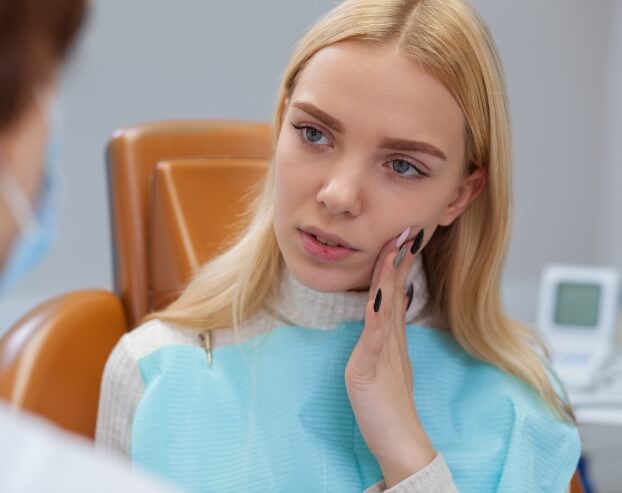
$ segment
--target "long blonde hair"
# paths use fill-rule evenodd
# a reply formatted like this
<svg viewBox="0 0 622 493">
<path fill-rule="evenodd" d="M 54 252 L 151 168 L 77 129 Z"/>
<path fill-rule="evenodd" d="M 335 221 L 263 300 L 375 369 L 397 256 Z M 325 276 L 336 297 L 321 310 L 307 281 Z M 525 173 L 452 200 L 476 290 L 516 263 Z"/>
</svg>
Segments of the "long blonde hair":
<svg viewBox="0 0 622 493">
<path fill-rule="evenodd" d="M 475 11 L 462 0 L 347 0 L 336 7 L 311 28 L 298 44 L 287 68 L 279 91 L 274 121 L 274 139 L 278 139 L 287 102 L 303 69 L 312 56 L 324 47 L 345 40 L 356 40 L 369 43 L 395 43 L 404 55 L 418 62 L 447 87 L 460 106 L 465 118 L 467 170 L 484 169 L 489 179 L 483 192 L 452 225 L 437 230 L 424 250 L 423 256 L 429 289 L 429 299 L 425 310 L 439 326 L 450 327 L 456 339 L 468 353 L 530 384 L 562 420 L 573 421 L 572 412 L 564 400 L 557 395 L 548 377 L 546 362 L 533 347 L 543 347 L 536 335 L 529 329 L 506 318 L 500 297 L 500 281 L 511 225 L 511 142 L 508 109 L 501 65 L 490 33 Z M 274 168 L 270 165 L 262 192 L 252 204 L 249 225 L 227 249 L 204 266 L 179 298 L 165 309 L 150 316 L 202 331 L 230 327 L 237 329 L 241 323 L 261 308 L 270 297 L 277 296 L 283 263 L 273 226 Z"/>
</svg>

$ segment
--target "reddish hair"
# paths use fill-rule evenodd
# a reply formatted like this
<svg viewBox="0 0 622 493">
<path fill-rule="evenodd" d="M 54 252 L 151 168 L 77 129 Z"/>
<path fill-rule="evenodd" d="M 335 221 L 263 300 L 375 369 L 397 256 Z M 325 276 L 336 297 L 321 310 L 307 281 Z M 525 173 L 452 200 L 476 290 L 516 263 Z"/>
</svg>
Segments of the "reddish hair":
<svg viewBox="0 0 622 493">
<path fill-rule="evenodd" d="M 47 82 L 67 56 L 84 20 L 88 0 L 0 0 L 0 130 L 13 122 L 31 101 L 32 95 L 32 88 Z"/>
</svg>

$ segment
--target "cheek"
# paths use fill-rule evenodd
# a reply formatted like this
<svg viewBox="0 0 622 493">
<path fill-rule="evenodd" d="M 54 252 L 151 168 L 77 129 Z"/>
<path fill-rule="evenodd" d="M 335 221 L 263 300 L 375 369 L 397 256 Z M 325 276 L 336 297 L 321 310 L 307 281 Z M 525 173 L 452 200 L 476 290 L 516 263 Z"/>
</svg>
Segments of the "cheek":
<svg viewBox="0 0 622 493">
<path fill-rule="evenodd" d="M 309 196 L 314 194 L 317 180 L 317 173 L 314 173 L 314 168 L 317 169 L 313 162 L 305 161 L 305 157 L 301 152 L 299 148 L 300 143 L 292 136 L 282 135 L 279 140 L 275 155 L 275 189 L 276 195 L 275 199 L 281 204 L 286 203 L 291 204 L 308 200 Z"/>
<path fill-rule="evenodd" d="M 420 207 L 422 223 L 428 226 L 437 226 L 450 200 L 446 196 L 446 194 L 436 193 L 431 196 L 426 198 Z"/>
<path fill-rule="evenodd" d="M 421 183 L 402 193 L 380 194 L 375 199 L 379 206 L 369 208 L 374 211 L 372 220 L 373 226 L 378 243 L 375 247 L 380 250 L 386 242 L 400 234 L 406 227 L 411 226 L 410 238 L 414 238 L 420 229 L 424 229 L 426 241 L 437 227 L 449 200 L 445 191 L 431 183 L 426 184 Z"/>
<path fill-rule="evenodd" d="M 382 211 L 381 216 L 377 218 L 377 221 L 384 221 L 388 224 L 405 224 L 415 226 L 421 226 L 433 224 L 441 215 L 445 208 L 446 201 L 443 193 L 437 187 L 429 186 L 423 182 L 404 193 L 382 198 L 384 206 L 377 209 Z"/>
<path fill-rule="evenodd" d="M 286 139 L 280 138 L 275 155 L 275 195 L 274 199 L 275 213 L 275 220 L 282 221 L 293 216 L 301 204 L 308 198 L 310 191 L 310 181 L 293 144 Z"/>
<path fill-rule="evenodd" d="M 281 138 L 278 143 L 275 155 L 275 185 L 276 199 L 279 200 L 284 194 L 288 194 L 290 189 L 290 185 L 292 181 L 292 173 L 294 168 L 291 164 L 292 159 L 286 143 L 283 143 Z"/>
</svg>

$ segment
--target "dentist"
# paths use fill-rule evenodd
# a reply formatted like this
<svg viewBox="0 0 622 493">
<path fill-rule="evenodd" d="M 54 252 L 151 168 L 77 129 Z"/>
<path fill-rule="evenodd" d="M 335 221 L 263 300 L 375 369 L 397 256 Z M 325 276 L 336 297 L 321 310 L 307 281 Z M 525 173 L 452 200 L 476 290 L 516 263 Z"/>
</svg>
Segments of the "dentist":
<svg viewBox="0 0 622 493">
<path fill-rule="evenodd" d="M 53 102 L 60 70 L 80 29 L 87 9 L 87 0 L 0 0 L 0 296 L 4 295 L 14 283 L 36 264 L 48 248 L 55 218 L 56 138 L 56 123 Z M 19 412 L 0 402 L 0 491 L 10 493 L 46 492 L 51 493 L 160 492 L 172 491 L 109 457 L 97 454 L 89 443 L 65 433 L 45 421 Z"/>
</svg>

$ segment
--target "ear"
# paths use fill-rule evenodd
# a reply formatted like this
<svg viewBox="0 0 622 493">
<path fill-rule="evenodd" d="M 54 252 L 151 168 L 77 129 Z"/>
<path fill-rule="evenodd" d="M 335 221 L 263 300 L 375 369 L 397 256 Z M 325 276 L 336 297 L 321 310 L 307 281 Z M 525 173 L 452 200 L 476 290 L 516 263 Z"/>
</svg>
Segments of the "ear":
<svg viewBox="0 0 622 493">
<path fill-rule="evenodd" d="M 450 225 L 480 194 L 483 190 L 487 181 L 487 173 L 479 167 L 463 180 L 449 205 L 448 204 L 439 221 L 439 225 L 446 226 Z"/>
</svg>

